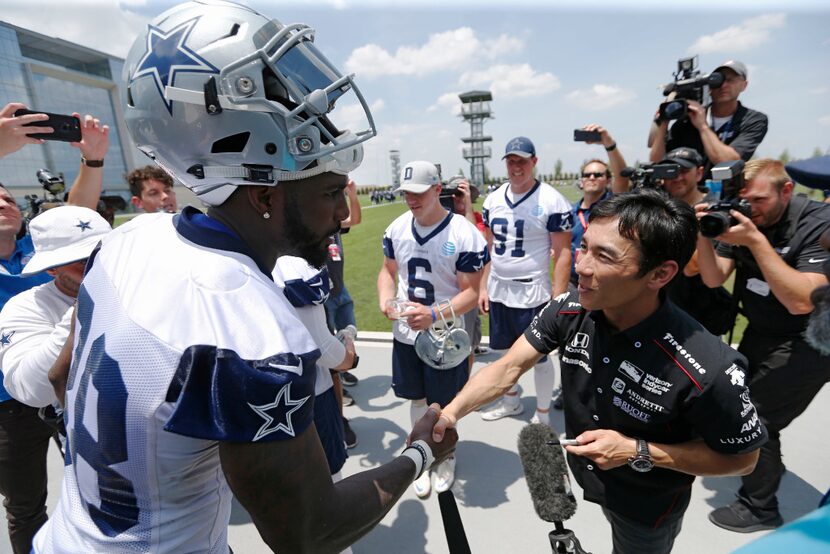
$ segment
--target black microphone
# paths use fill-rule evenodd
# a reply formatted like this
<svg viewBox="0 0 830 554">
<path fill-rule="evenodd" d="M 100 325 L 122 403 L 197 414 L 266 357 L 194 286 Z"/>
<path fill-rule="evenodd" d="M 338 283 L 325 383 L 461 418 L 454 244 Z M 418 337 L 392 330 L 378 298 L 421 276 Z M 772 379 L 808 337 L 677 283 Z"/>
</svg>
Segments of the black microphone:
<svg viewBox="0 0 830 554">
<path fill-rule="evenodd" d="M 518 451 L 524 470 L 526 480 L 535 511 L 541 519 L 555 524 L 555 530 L 548 533 L 553 552 L 565 552 L 586 554 L 572 531 L 564 528 L 561 522 L 573 516 L 576 510 L 576 500 L 571 488 L 567 465 L 564 458 L 563 449 L 558 443 L 558 437 L 550 425 L 538 423 L 526 425 L 520 432 L 518 442 Z M 557 443 L 550 446 L 549 442 Z"/>
</svg>

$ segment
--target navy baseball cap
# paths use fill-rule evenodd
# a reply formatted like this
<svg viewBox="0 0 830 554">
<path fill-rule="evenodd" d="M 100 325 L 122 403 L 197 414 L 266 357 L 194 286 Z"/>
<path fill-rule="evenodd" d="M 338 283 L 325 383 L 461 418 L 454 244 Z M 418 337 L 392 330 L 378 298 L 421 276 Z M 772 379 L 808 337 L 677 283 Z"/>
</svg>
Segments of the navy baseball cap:
<svg viewBox="0 0 830 554">
<path fill-rule="evenodd" d="M 702 156 L 693 148 L 685 147 L 679 147 L 669 152 L 660 163 L 675 163 L 687 168 L 695 168 L 703 165 L 704 163 Z"/>
<path fill-rule="evenodd" d="M 516 155 L 525 158 L 530 158 L 536 156 L 535 146 L 529 138 L 521 136 L 512 139 L 508 142 L 505 148 L 505 153 L 502 159 L 506 158 L 509 155 Z"/>
</svg>

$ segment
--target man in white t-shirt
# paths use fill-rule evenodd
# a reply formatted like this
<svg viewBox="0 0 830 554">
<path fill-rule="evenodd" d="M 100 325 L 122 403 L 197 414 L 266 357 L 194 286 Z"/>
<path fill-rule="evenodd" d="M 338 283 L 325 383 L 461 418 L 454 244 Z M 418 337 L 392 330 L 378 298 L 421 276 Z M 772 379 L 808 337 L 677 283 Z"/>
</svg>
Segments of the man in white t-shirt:
<svg viewBox="0 0 830 554">
<path fill-rule="evenodd" d="M 0 341 L 0 364 L 3 368 L 3 384 L 12 397 L 24 404 L 38 408 L 56 404 L 58 400 L 48 378 L 48 371 L 57 358 L 69 335 L 72 315 L 87 259 L 105 234 L 112 228 L 96 211 L 81 206 L 61 206 L 48 210 L 31 220 L 29 229 L 36 252 L 21 272 L 23 276 L 47 272 L 54 277 L 52 281 L 25 291 L 10 299 L 0 313 L 0 334 L 5 340 Z"/>
<path fill-rule="evenodd" d="M 483 210 L 491 261 L 485 270 L 487 287 L 481 291 L 479 305 L 481 312 L 490 314 L 490 347 L 495 350 L 507 350 L 523 333 L 539 310 L 553 297 L 567 291 L 571 264 L 570 246 L 573 223 L 571 207 L 567 200 L 549 185 L 536 179 L 534 172 L 537 161 L 535 146 L 527 137 L 516 137 L 508 142 L 504 152 L 509 180 L 485 199 Z M 536 364 L 534 373 L 537 401 L 533 422 L 549 423 L 549 410 L 555 377 L 553 364 L 548 357 L 544 357 Z M 517 385 L 491 406 L 481 411 L 481 417 L 488 421 L 523 413 Z M 549 271 L 551 258 L 553 262 L 553 284 Z"/>
</svg>

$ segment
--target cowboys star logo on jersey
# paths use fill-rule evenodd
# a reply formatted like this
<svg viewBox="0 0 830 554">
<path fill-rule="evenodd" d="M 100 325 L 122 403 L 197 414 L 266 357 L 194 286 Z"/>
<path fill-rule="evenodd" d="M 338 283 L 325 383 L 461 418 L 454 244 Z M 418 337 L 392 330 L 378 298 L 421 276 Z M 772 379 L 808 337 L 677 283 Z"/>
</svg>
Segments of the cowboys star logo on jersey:
<svg viewBox="0 0 830 554">
<path fill-rule="evenodd" d="M 11 339 L 15 332 L 16 331 L 12 331 L 7 333 L 5 332 L 0 333 L 0 348 L 7 346 L 11 343 Z"/>
<path fill-rule="evenodd" d="M 261 405 L 255 405 L 248 403 L 248 406 L 261 417 L 266 421 L 259 429 L 252 439 L 254 442 L 269 434 L 280 430 L 293 437 L 295 434 L 292 421 L 292 414 L 303 406 L 310 396 L 296 399 L 291 399 L 291 384 L 290 382 L 280 389 L 273 402 Z"/>
<path fill-rule="evenodd" d="M 165 90 L 166 86 L 174 86 L 176 75 L 181 72 L 212 73 L 219 73 L 219 70 L 191 49 L 187 47 L 186 42 L 191 31 L 200 18 L 196 17 L 177 26 L 168 32 L 148 24 L 147 45 L 146 53 L 137 66 L 130 80 L 131 83 L 139 78 L 147 76 L 151 76 L 169 112 L 172 116 L 172 100 L 166 99 Z"/>
</svg>

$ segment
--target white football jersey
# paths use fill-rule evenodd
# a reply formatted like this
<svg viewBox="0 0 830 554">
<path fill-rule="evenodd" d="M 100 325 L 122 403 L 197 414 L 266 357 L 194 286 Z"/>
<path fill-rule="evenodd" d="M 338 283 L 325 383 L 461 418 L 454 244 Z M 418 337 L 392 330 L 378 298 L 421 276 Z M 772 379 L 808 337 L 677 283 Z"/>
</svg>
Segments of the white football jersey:
<svg viewBox="0 0 830 554">
<path fill-rule="evenodd" d="M 510 307 L 524 308 L 533 307 L 549 300 L 551 293 L 550 267 L 551 251 L 550 233 L 570 231 L 573 225 L 571 206 L 561 194 L 546 183 L 536 181 L 535 185 L 521 197 L 514 197 L 510 191 L 510 183 L 505 183 L 485 199 L 483 206 L 483 220 L 493 235 L 490 274 L 487 286 L 490 300 L 500 302 Z"/>
<path fill-rule="evenodd" d="M 278 259 L 272 275 L 277 286 L 283 289 L 285 296 L 296 309 L 298 318 L 302 321 L 320 350 L 321 355 L 317 362 L 317 378 L 315 386 L 315 396 L 318 396 L 333 386 L 331 374 L 328 368 L 339 365 L 345 355 L 345 347 L 331 333 L 327 326 L 324 304 L 330 294 L 330 281 L 326 267 L 319 269 L 313 267 L 303 258 L 292 256 L 282 256 Z"/>
<path fill-rule="evenodd" d="M 384 233 L 383 242 L 384 255 L 397 262 L 397 298 L 430 306 L 436 302 L 450 299 L 460 292 L 456 272 L 471 273 L 480 272 L 489 260 L 485 239 L 476 227 L 461 215 L 450 214 L 424 236 L 419 235 L 412 212 L 407 211 L 391 223 Z M 393 333 L 396 339 L 407 344 L 413 344 L 417 334 L 402 319 L 395 322 Z"/>
<path fill-rule="evenodd" d="M 257 267 L 244 243 L 225 226 L 189 207 L 179 215 L 143 214 L 104 237 L 101 249 L 92 258 L 78 297 L 74 355 L 67 386 L 65 420 L 69 438 L 61 497 L 53 514 L 34 539 L 36 553 L 201 552 L 226 554 L 231 494 L 220 465 L 217 441 L 270 441 L 291 439 L 311 425 L 317 348 L 279 288 L 270 279 L 271 268 Z"/>
</svg>

